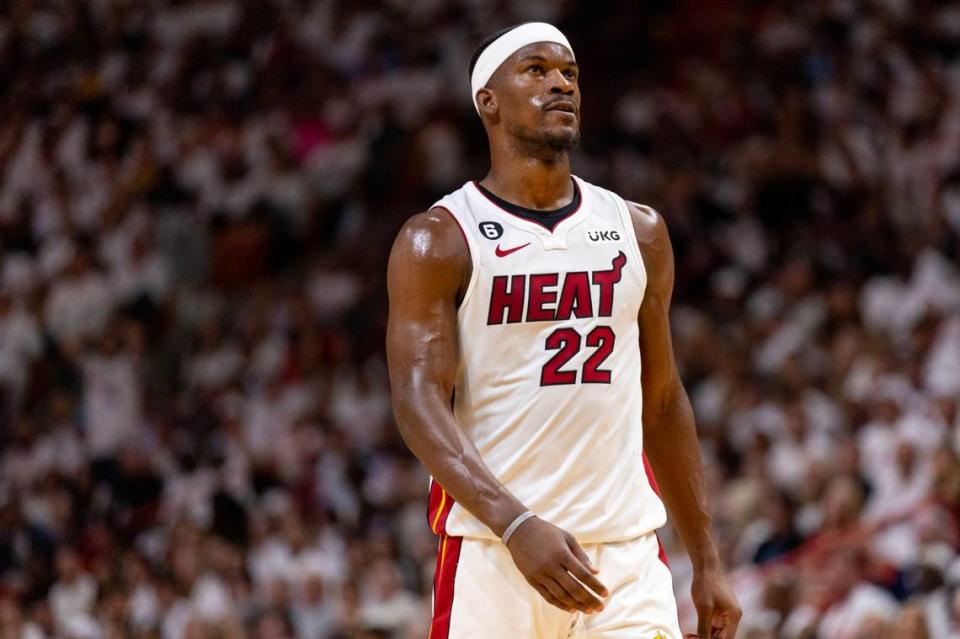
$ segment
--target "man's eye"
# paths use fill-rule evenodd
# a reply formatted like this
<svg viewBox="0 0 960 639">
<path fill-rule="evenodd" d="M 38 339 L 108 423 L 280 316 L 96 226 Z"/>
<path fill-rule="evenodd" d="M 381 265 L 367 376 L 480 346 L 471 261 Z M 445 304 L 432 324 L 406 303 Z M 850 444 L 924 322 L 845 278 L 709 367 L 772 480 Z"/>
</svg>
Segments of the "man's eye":
<svg viewBox="0 0 960 639">
<path fill-rule="evenodd" d="M 543 68 L 539 65 L 533 65 L 527 69 L 529 70 L 527 71 L 532 71 L 536 73 L 540 73 L 543 72 Z"/>
<path fill-rule="evenodd" d="M 572 79 L 576 79 L 576 74 L 573 70 L 568 70 L 564 72 L 565 77 Z"/>
</svg>

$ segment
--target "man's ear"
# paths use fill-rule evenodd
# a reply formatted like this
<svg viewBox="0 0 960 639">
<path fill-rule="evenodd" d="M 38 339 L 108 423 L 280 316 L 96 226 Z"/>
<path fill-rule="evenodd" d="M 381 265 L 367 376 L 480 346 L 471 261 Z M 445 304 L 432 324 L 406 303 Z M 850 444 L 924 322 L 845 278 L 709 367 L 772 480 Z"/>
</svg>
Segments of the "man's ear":
<svg viewBox="0 0 960 639">
<path fill-rule="evenodd" d="M 479 89 L 476 95 L 476 100 L 481 114 L 485 114 L 493 118 L 496 118 L 499 109 L 496 96 L 492 90 L 486 87 Z"/>
</svg>

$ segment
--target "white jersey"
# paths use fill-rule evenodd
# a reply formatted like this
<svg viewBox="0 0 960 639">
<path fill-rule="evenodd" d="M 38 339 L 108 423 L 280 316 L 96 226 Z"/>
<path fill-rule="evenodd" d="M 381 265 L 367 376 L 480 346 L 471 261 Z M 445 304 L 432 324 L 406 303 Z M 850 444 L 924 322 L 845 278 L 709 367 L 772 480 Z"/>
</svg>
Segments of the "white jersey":
<svg viewBox="0 0 960 639">
<path fill-rule="evenodd" d="M 573 534 L 581 543 L 608 542 L 636 538 L 665 524 L 665 508 L 649 482 L 643 464 L 641 368 L 637 321 L 647 279 L 626 202 L 614 193 L 574 178 L 581 194 L 581 205 L 551 230 L 500 208 L 471 182 L 434 204 L 449 211 L 461 227 L 472 257 L 472 274 L 458 311 L 460 362 L 455 381 L 454 412 L 495 476 L 532 512 Z M 431 526 L 437 534 L 496 539 L 494 533 L 432 481 L 429 517 Z"/>
</svg>

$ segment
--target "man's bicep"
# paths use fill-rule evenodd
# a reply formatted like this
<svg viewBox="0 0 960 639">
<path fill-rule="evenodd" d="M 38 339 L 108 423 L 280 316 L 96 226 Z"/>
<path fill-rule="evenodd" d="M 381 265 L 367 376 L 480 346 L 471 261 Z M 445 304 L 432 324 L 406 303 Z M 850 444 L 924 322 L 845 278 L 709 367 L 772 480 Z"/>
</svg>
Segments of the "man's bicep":
<svg viewBox="0 0 960 639">
<path fill-rule="evenodd" d="M 642 362 L 642 385 L 646 400 L 655 400 L 660 396 L 666 395 L 667 390 L 677 381 L 678 377 L 673 349 L 669 318 L 669 300 L 659 296 L 648 295 L 644 301 L 638 318 L 640 338 L 640 346 Z"/>
<path fill-rule="evenodd" d="M 446 392 L 451 390 L 457 362 L 455 310 L 453 303 L 437 297 L 436 292 L 424 286 L 405 285 L 397 296 L 391 296 L 390 313 L 387 335 L 387 352 L 391 378 L 395 392 L 414 383 L 421 384 L 441 384 Z M 414 272 L 403 275 L 402 279 L 415 279 L 418 274 Z"/>
<path fill-rule="evenodd" d="M 457 350 L 456 299 L 462 278 L 462 256 L 449 232 L 452 221 L 441 218 L 447 213 L 428 212 L 410 219 L 401 231 L 391 252 L 388 268 L 388 288 L 390 308 L 387 335 L 387 352 L 391 378 L 395 393 L 412 392 L 414 385 L 421 388 L 439 385 L 445 394 L 451 393 L 457 364 Z"/>
<path fill-rule="evenodd" d="M 635 228 L 647 275 L 647 286 L 638 317 L 642 363 L 642 381 L 645 399 L 657 406 L 659 398 L 667 396 L 669 391 L 679 380 L 674 356 L 669 316 L 674 282 L 674 256 L 664 220 L 660 215 L 647 207 L 634 211 Z"/>
</svg>

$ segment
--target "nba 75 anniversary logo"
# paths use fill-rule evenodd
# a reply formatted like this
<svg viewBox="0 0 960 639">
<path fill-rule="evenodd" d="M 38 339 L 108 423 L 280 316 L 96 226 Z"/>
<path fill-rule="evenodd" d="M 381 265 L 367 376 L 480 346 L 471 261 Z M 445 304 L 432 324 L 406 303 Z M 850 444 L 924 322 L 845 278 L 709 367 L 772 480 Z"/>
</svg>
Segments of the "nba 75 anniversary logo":
<svg viewBox="0 0 960 639">
<path fill-rule="evenodd" d="M 593 242 L 617 242 L 621 240 L 621 233 L 616 229 L 587 229 L 586 232 L 587 239 Z"/>
</svg>

